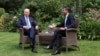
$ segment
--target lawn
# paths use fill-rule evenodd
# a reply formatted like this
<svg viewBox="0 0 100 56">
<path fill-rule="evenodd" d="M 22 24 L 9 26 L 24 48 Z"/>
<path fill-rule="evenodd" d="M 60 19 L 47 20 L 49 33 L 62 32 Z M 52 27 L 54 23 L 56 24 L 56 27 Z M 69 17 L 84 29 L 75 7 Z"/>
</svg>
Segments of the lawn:
<svg viewBox="0 0 100 56">
<path fill-rule="evenodd" d="M 33 53 L 29 50 L 31 49 L 27 49 L 23 50 L 21 48 L 20 49 L 18 45 L 19 39 L 19 34 L 17 33 L 1 32 L 0 33 L 0 56 L 53 56 L 51 54 L 52 50 L 48 51 L 50 50 L 46 50 L 42 47 L 44 46 L 38 46 L 37 44 L 37 48 L 38 52 L 37 54 L 35 53 Z M 77 51 L 69 51 L 67 54 L 64 50 L 60 55 L 55 55 L 58 56 L 100 56 L 100 41 L 93 41 L 81 40 L 80 42 L 79 40 L 80 50 L 80 51 L 75 50 Z"/>
</svg>

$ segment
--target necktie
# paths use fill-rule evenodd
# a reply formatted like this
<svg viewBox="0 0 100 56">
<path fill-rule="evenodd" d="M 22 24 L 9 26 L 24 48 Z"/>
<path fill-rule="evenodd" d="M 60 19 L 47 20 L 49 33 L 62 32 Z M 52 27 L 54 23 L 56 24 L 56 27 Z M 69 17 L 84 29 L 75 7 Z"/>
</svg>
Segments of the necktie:
<svg viewBox="0 0 100 56">
<path fill-rule="evenodd" d="M 30 22 L 29 17 L 26 17 L 26 22 L 28 27 L 31 28 L 31 26 Z"/>
</svg>

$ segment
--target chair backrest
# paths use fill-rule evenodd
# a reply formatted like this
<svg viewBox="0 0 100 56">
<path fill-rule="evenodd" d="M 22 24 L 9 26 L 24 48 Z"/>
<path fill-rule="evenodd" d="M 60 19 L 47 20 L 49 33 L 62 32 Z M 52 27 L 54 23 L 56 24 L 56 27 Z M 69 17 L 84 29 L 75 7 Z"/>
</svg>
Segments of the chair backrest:
<svg viewBox="0 0 100 56">
<path fill-rule="evenodd" d="M 79 22 L 80 20 L 76 18 L 75 21 L 75 28 L 79 28 Z"/>
</svg>

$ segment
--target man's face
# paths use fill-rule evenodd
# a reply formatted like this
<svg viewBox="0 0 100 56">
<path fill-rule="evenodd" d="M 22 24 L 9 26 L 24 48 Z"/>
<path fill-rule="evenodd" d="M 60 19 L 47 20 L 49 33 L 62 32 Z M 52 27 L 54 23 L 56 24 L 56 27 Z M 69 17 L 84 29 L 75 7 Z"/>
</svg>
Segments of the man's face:
<svg viewBox="0 0 100 56">
<path fill-rule="evenodd" d="M 30 10 L 29 9 L 25 9 L 24 12 L 24 16 L 29 16 L 30 14 Z"/>
<path fill-rule="evenodd" d="M 63 10 L 62 8 L 62 13 L 65 15 L 69 12 L 64 8 Z"/>
</svg>

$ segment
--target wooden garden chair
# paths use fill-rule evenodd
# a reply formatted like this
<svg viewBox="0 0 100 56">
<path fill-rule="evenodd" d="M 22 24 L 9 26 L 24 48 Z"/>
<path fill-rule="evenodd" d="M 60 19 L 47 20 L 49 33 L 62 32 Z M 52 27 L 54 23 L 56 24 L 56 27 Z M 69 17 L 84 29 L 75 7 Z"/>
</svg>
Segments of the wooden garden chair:
<svg viewBox="0 0 100 56">
<path fill-rule="evenodd" d="M 23 51 L 25 49 L 25 45 L 28 44 L 30 44 L 30 38 L 29 37 L 24 35 L 24 32 L 22 28 L 19 28 L 20 37 L 19 40 L 19 46 L 22 47 Z M 36 44 L 39 44 L 38 34 L 37 32 L 36 38 L 35 42 L 36 40 Z"/>
<path fill-rule="evenodd" d="M 76 24 L 75 22 L 75 28 L 71 28 L 67 29 L 66 36 L 67 37 L 63 37 L 62 40 L 62 44 L 66 46 L 66 51 L 68 51 L 68 48 L 71 46 L 78 47 L 76 48 L 80 49 L 78 43 L 77 36 L 78 38 L 77 33 L 79 26 L 79 19 L 75 19 Z"/>
</svg>

